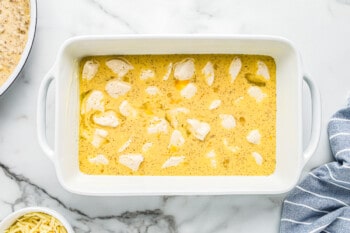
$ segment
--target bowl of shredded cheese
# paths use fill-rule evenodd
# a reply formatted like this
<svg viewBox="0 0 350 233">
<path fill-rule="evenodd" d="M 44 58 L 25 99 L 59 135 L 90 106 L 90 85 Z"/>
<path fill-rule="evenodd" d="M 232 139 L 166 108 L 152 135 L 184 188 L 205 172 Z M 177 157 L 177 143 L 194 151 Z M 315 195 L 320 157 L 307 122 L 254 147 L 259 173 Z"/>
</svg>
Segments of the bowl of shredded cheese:
<svg viewBox="0 0 350 233">
<path fill-rule="evenodd" d="M 47 208 L 41 207 L 27 207 L 14 212 L 1 221 L 0 226 L 0 232 L 9 233 L 41 233 L 45 232 L 50 233 L 52 232 L 57 233 L 74 233 L 73 229 L 68 222 L 62 215 L 55 211 Z"/>
</svg>

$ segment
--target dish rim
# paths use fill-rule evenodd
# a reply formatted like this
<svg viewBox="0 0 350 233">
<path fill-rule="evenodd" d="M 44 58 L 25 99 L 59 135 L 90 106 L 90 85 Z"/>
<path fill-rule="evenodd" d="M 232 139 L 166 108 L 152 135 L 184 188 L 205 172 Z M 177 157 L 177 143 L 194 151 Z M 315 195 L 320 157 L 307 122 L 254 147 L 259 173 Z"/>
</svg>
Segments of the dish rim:
<svg viewBox="0 0 350 233">
<path fill-rule="evenodd" d="M 51 69 L 42 82 L 42 93 L 37 100 L 39 105 L 43 105 L 44 92 L 51 81 L 59 76 L 59 72 L 58 67 L 67 49 L 78 44 L 91 41 L 106 42 L 110 42 L 116 40 L 162 40 L 204 40 L 227 40 L 266 41 L 281 43 L 287 45 L 296 56 L 298 80 L 297 81 L 297 91 L 296 100 L 298 108 L 297 117 L 298 115 L 298 127 L 300 130 L 302 126 L 301 117 L 301 113 L 302 95 L 301 90 L 303 82 L 309 76 L 304 73 L 300 55 L 298 51 L 292 42 L 285 38 L 277 36 L 261 35 L 210 35 L 204 34 L 190 35 L 186 34 L 170 35 L 158 35 L 150 34 L 148 35 L 102 35 L 80 36 L 71 38 L 65 41 L 62 46 Z M 302 143 L 301 139 L 296 142 L 299 149 L 296 176 L 293 175 L 293 180 L 286 185 L 272 190 L 267 189 L 261 190 L 250 190 L 252 189 L 234 190 L 230 189 L 230 191 L 224 189 L 210 190 L 196 190 L 192 188 L 185 190 L 167 190 L 167 188 L 163 188 L 155 190 L 147 189 L 140 192 L 134 190 L 110 191 L 112 190 L 102 192 L 95 190 L 80 189 L 71 185 L 66 182 L 60 163 L 57 156 L 57 148 L 53 151 L 45 141 L 44 136 L 39 127 L 38 134 L 40 143 L 44 151 L 54 163 L 56 174 L 61 185 L 70 192 L 82 195 L 105 196 L 127 196 L 125 195 L 137 196 L 141 195 L 145 196 L 164 195 L 212 195 L 235 194 L 276 194 L 285 193 L 295 186 L 301 174 L 302 169 L 315 150 L 319 139 L 319 117 L 315 117 L 317 126 L 312 138 L 315 139 L 309 143 L 308 150 L 302 150 Z M 38 111 L 39 116 L 37 120 L 39 125 L 43 119 L 40 115 L 42 115 L 42 110 L 39 106 Z M 206 179 L 216 179 L 218 176 L 201 176 L 201 178 L 206 177 Z M 60 106 L 56 105 L 55 114 L 56 117 Z M 299 138 L 303 138 L 302 131 L 298 131 Z M 59 127 L 59 123 L 56 118 L 55 128 Z M 59 145 L 57 137 L 55 139 L 55 146 Z M 57 90 L 58 86 L 56 86 L 56 97 L 59 97 Z M 256 180 L 256 176 L 248 176 L 248 180 L 252 177 Z M 319 95 L 316 90 L 315 97 Z M 314 111 L 318 116 L 319 111 Z M 183 176 L 178 176 L 178 178 L 183 179 Z M 148 176 L 141 176 L 146 179 Z M 316 103 L 320 101 L 316 98 Z M 151 176 L 153 180 L 155 176 Z M 54 133 L 57 136 L 57 132 Z M 172 176 L 170 179 L 174 179 Z"/>
</svg>

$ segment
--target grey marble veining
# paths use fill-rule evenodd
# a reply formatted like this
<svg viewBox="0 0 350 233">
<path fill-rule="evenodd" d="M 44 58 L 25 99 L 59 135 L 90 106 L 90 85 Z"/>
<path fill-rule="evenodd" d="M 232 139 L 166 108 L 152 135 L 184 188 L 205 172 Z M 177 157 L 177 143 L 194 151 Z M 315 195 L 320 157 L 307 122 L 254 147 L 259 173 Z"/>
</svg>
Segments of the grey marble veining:
<svg viewBox="0 0 350 233">
<path fill-rule="evenodd" d="M 62 213 L 69 221 L 77 233 L 82 232 L 131 232 L 150 233 L 163 232 L 167 233 L 184 232 L 225 232 L 232 227 L 238 230 L 242 228 L 239 224 L 246 215 L 254 208 L 266 214 L 278 216 L 282 198 L 281 196 L 262 198 L 263 197 L 234 197 L 230 196 L 214 197 L 205 196 L 197 197 L 185 197 L 165 196 L 161 197 L 161 202 L 158 208 L 133 211 L 126 211 L 118 214 L 104 215 L 91 215 L 79 209 L 71 207 L 59 199 L 59 197 L 49 193 L 43 188 L 35 184 L 26 177 L 12 172 L 10 168 L 0 163 L 0 182 L 8 188 L 6 192 L 1 192 L 0 197 L 0 209 L 12 212 L 18 209 L 28 206 L 46 206 Z M 255 226 L 244 226 L 247 228 L 253 230 Z M 142 209 L 142 201 L 139 204 Z"/>
<path fill-rule="evenodd" d="M 12 212 L 18 209 L 28 206 L 45 206 L 54 209 L 65 215 L 71 223 L 74 229 L 77 233 L 82 232 L 135 232 L 146 233 L 155 232 L 173 233 L 177 232 L 177 228 L 175 220 L 173 216 L 164 214 L 162 210 L 158 209 L 131 212 L 127 211 L 117 215 L 90 216 L 79 209 L 72 208 L 63 203 L 59 198 L 50 194 L 44 189 L 33 183 L 26 177 L 12 173 L 10 169 L 4 165 L 0 164 L 2 178 L 13 183 L 12 190 L 16 190 L 16 194 L 14 193 L 6 197 L 3 193 L 0 197 L 1 205 L 2 209 L 8 207 Z M 1 184 L 5 184 L 5 180 L 2 180 Z M 5 192 L 4 188 L 1 192 Z M 165 198 L 163 202 L 167 202 Z"/>
</svg>

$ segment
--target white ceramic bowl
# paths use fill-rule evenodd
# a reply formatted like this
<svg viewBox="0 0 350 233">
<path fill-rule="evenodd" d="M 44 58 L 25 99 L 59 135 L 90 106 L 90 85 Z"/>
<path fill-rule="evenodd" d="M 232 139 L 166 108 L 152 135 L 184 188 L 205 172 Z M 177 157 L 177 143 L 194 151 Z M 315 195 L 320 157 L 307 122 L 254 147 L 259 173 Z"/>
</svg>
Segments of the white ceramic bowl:
<svg viewBox="0 0 350 233">
<path fill-rule="evenodd" d="M 9 215 L 0 222 L 0 232 L 4 232 L 7 229 L 20 217 L 28 213 L 35 212 L 40 212 L 48 214 L 54 217 L 62 223 L 62 224 L 66 229 L 68 233 L 74 233 L 74 232 L 71 226 L 68 222 L 62 215 L 55 211 L 48 208 L 42 207 L 27 207 L 16 211 Z"/>
<path fill-rule="evenodd" d="M 22 69 L 26 62 L 32 47 L 33 42 L 35 34 L 37 19 L 37 9 L 36 0 L 29 0 L 30 2 L 30 23 L 28 33 L 28 38 L 25 46 L 20 59 L 17 65 L 11 74 L 7 79 L 0 87 L 0 96 L 5 92 L 19 75 Z"/>
<path fill-rule="evenodd" d="M 161 36 L 151 35 L 135 35 L 131 36 L 89 36 L 73 38 L 65 42 L 60 51 L 56 62 L 43 80 L 39 91 L 37 123 L 39 143 L 44 151 L 54 163 L 59 181 L 69 191 L 80 194 L 89 195 L 172 195 L 185 194 L 189 195 L 230 194 L 274 194 L 287 192 L 297 183 L 303 167 L 315 150 L 319 139 L 321 123 L 321 109 L 319 92 L 313 83 L 303 71 L 299 54 L 291 42 L 280 37 L 262 36 L 194 35 Z M 205 54 L 203 53 L 242 54 L 258 54 L 271 56 L 275 59 L 276 65 L 277 110 L 276 115 L 276 168 L 273 174 L 266 176 L 121 176 L 87 175 L 80 172 L 78 158 L 79 96 L 78 62 L 82 57 L 94 55 L 151 54 Z M 303 140 L 302 107 L 302 87 L 303 79 L 310 89 L 312 100 L 312 133 L 309 146 L 303 151 L 302 144 Z M 55 116 L 55 135 L 54 150 L 48 145 L 46 135 L 46 99 L 47 91 L 52 80 L 55 80 L 56 103 Z"/>
</svg>

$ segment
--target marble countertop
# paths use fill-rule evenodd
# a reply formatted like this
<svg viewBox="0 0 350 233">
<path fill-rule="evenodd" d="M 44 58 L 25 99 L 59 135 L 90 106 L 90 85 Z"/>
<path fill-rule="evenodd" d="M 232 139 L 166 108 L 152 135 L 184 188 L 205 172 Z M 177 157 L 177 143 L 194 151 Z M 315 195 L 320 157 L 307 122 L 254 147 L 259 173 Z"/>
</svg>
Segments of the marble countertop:
<svg viewBox="0 0 350 233">
<path fill-rule="evenodd" d="M 304 174 L 311 169 L 332 159 L 326 134 L 326 125 L 331 114 L 344 105 L 350 86 L 350 26 L 350 0 L 344 0 L 305 0 L 287 1 L 270 0 L 264 1 L 254 0 L 242 1 L 220 0 L 216 1 L 206 0 L 150 0 L 146 1 L 126 0 L 38 0 L 38 17 L 37 32 L 33 48 L 28 61 L 20 77 L 16 82 L 0 100 L 0 219 L 17 209 L 27 206 L 40 205 L 55 209 L 64 215 L 78 232 L 177 232 L 182 233 L 199 232 L 203 233 L 218 232 L 278 232 L 281 205 L 284 195 L 264 196 L 201 196 L 111 197 L 92 197 L 75 195 L 64 190 L 58 182 L 53 165 L 40 148 L 36 138 L 36 102 L 39 85 L 43 77 L 53 64 L 59 48 L 65 39 L 76 35 L 105 34 L 138 34 L 142 33 L 169 34 L 187 33 L 194 34 L 202 33 L 217 34 L 258 34 L 279 35 L 294 41 L 302 56 L 305 70 L 310 73 L 321 91 L 323 108 L 322 132 L 320 144 L 315 154 L 304 169 Z M 304 87 L 304 145 L 307 145 L 310 127 L 310 102 L 307 89 Z M 51 90 L 49 94 L 48 109 L 49 138 L 53 138 L 53 121 L 54 96 Z"/>
</svg>

